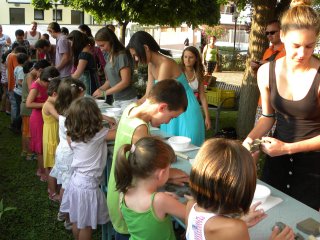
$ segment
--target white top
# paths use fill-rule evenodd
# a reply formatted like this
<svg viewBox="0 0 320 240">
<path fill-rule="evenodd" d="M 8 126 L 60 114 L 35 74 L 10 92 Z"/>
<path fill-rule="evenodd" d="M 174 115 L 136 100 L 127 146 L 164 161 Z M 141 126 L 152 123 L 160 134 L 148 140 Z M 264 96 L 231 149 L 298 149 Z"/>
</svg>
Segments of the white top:
<svg viewBox="0 0 320 240">
<path fill-rule="evenodd" d="M 37 31 L 35 35 L 36 36 L 32 36 L 30 33 L 30 31 L 27 31 L 26 38 L 29 42 L 30 44 L 30 45 L 34 46 L 36 42 L 40 39 L 41 36 L 40 32 Z"/>
<path fill-rule="evenodd" d="M 71 148 L 73 149 L 74 155 L 73 160 L 71 166 L 75 172 L 77 172 L 87 176 L 94 177 L 101 181 L 104 170 L 106 165 L 107 157 L 107 143 L 105 139 L 107 132 L 108 134 L 108 129 L 102 128 L 91 140 L 85 143 L 83 142 L 77 142 L 71 141 Z"/>
<path fill-rule="evenodd" d="M 193 91 L 194 92 L 198 92 L 199 82 L 197 78 L 196 77 L 193 81 L 189 82 L 189 85 Z"/>
<path fill-rule="evenodd" d="M 213 213 L 201 212 L 196 211 L 195 208 L 196 202 L 192 207 L 189 214 L 188 219 L 188 224 L 186 232 L 186 239 L 189 240 L 204 240 L 206 239 L 204 233 L 204 227 L 207 221 L 211 218 L 216 216 L 217 215 Z"/>
</svg>

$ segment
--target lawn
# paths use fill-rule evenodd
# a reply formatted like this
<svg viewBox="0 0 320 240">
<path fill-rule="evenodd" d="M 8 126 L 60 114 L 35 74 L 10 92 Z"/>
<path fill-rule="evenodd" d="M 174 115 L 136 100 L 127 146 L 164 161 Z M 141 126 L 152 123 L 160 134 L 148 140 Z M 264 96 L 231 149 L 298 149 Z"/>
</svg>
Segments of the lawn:
<svg viewBox="0 0 320 240">
<path fill-rule="evenodd" d="M 0 240 L 30 240 L 39 239 L 43 240 L 50 239 L 50 240 L 73 239 L 71 232 L 65 230 L 62 222 L 58 222 L 56 218 L 58 210 L 58 204 L 53 202 L 48 199 L 47 188 L 47 184 L 40 181 L 35 174 L 36 170 L 36 161 L 28 161 L 21 159 L 20 155 L 21 151 L 21 136 L 13 134 L 8 128 L 10 121 L 10 117 L 0 111 L 0 200 L 3 199 L 4 207 L 16 207 L 16 210 L 5 212 L 0 220 Z M 221 128 L 228 127 L 234 127 L 236 123 L 237 112 L 223 112 L 221 115 L 220 124 Z M 101 239 L 101 229 L 99 228 L 94 234 L 93 239 Z M 213 136 L 212 130 L 205 133 L 208 138 Z M 212 112 L 212 122 L 214 125 L 214 112 Z"/>
</svg>

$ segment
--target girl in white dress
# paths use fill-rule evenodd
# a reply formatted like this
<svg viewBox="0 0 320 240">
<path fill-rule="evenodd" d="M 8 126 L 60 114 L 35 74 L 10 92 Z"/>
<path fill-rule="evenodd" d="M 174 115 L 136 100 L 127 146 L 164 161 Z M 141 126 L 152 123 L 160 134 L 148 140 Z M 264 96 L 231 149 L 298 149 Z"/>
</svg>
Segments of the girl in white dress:
<svg viewBox="0 0 320 240">
<path fill-rule="evenodd" d="M 74 153 L 71 166 L 73 173 L 69 183 L 65 191 L 59 211 L 69 213 L 70 220 L 73 224 L 72 228 L 75 239 L 91 239 L 92 233 L 92 229 L 96 229 L 98 224 L 105 224 L 107 221 L 107 210 L 105 196 L 99 187 L 102 182 L 107 158 L 107 140 L 111 140 L 115 138 L 115 130 L 105 128 L 102 124 L 103 119 L 100 111 L 94 99 L 87 97 L 76 99 L 72 104 L 67 113 L 65 124 L 67 131 L 68 141 Z"/>
</svg>

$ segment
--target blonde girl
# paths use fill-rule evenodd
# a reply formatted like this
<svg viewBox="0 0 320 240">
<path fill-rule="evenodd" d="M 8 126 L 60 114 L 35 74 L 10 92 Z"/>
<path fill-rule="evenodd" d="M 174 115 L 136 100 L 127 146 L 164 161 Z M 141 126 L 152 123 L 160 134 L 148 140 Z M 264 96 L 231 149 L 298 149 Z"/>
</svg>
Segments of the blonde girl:
<svg viewBox="0 0 320 240">
<path fill-rule="evenodd" d="M 117 190 L 123 193 L 120 202 L 120 207 L 121 213 L 126 222 L 131 239 L 151 239 L 155 240 L 159 239 L 175 239 L 172 223 L 171 216 L 175 216 L 183 220 L 185 213 L 185 206 L 172 196 L 163 192 L 157 192 L 157 189 L 165 184 L 169 177 L 169 171 L 170 165 L 176 158 L 175 154 L 172 148 L 160 139 L 152 137 L 146 137 L 137 141 L 136 144 L 126 144 L 121 147 L 118 152 L 115 170 L 115 175 Z"/>
</svg>

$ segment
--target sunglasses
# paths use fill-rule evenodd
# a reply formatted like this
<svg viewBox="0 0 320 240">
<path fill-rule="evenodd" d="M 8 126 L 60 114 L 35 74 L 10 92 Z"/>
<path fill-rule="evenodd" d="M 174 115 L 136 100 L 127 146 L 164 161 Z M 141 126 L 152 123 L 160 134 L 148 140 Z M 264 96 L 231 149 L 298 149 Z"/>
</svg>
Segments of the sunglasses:
<svg viewBox="0 0 320 240">
<path fill-rule="evenodd" d="M 277 32 L 279 31 L 267 31 L 265 32 L 266 36 L 271 35 L 273 35 Z"/>
</svg>

